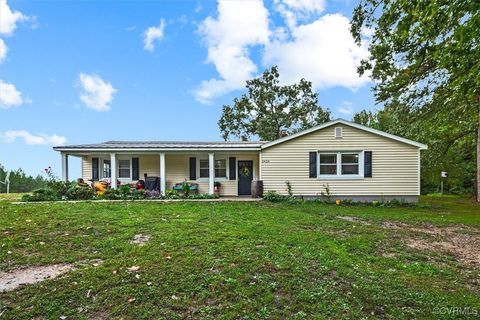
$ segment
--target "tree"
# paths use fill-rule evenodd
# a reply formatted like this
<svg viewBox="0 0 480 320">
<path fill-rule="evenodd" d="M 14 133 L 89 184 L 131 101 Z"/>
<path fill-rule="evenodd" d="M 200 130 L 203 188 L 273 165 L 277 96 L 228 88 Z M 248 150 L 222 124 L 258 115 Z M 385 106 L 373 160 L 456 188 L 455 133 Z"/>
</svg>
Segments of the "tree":
<svg viewBox="0 0 480 320">
<path fill-rule="evenodd" d="M 247 141 L 252 135 L 258 135 L 261 140 L 268 141 L 276 139 L 285 134 L 291 134 L 330 120 L 330 111 L 322 109 L 318 103 L 318 94 L 313 91 L 311 82 L 304 79 L 293 85 L 280 85 L 278 68 L 274 66 L 270 70 L 266 70 L 261 77 L 246 81 L 247 92 L 240 97 L 233 100 L 233 105 L 224 105 L 222 115 L 218 123 L 223 137 L 226 141 L 231 136 Z"/>
<path fill-rule="evenodd" d="M 42 176 L 38 175 L 34 177 L 25 174 L 25 173 L 20 167 L 19 169 L 11 171 L 10 176 L 10 192 L 28 192 L 40 188 L 45 187 L 46 181 Z M 0 181 L 4 181 L 7 174 L 7 170 L 0 164 Z M 6 185 L 0 184 L 0 193 L 6 193 Z"/>
<path fill-rule="evenodd" d="M 417 115 L 404 106 L 398 105 L 391 105 L 375 113 L 363 110 L 354 115 L 354 121 L 367 126 L 394 134 L 425 142 L 430 146 L 427 152 L 422 152 L 421 171 L 422 193 L 439 192 L 440 182 L 439 171 L 448 170 L 450 176 L 445 183 L 445 190 L 451 193 L 462 194 L 467 194 L 473 191 L 475 183 L 475 127 L 471 128 L 471 122 L 451 123 L 444 114 L 437 114 L 440 116 L 423 117 L 421 121 L 415 121 Z"/>
<path fill-rule="evenodd" d="M 434 149 L 438 153 L 436 157 L 449 154 L 452 147 L 464 144 L 465 141 L 476 140 L 476 188 L 477 200 L 480 201 L 480 102 L 476 100 L 480 95 L 480 1 L 444 0 L 361 0 L 354 12 L 351 24 L 351 31 L 357 43 L 361 43 L 364 30 L 373 29 L 369 48 L 370 57 L 362 62 L 358 70 L 361 75 L 368 72 L 376 83 L 373 88 L 376 100 L 388 107 L 405 107 L 408 111 L 408 122 L 396 126 L 411 127 L 413 131 L 406 134 L 412 136 L 422 136 L 434 142 Z"/>
<path fill-rule="evenodd" d="M 353 121 L 356 123 L 374 128 L 378 128 L 377 114 L 371 111 L 363 110 L 362 111 L 355 113 L 353 117 Z"/>
</svg>

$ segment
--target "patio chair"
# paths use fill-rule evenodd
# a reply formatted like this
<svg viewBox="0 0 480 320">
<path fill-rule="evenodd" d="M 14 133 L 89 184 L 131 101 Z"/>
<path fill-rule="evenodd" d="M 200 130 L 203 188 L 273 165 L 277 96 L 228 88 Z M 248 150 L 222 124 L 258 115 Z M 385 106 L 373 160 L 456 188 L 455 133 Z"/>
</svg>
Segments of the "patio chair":
<svg viewBox="0 0 480 320">
<path fill-rule="evenodd" d="M 160 177 L 153 176 L 149 176 L 145 178 L 145 189 L 148 190 L 153 190 L 160 191 Z"/>
</svg>

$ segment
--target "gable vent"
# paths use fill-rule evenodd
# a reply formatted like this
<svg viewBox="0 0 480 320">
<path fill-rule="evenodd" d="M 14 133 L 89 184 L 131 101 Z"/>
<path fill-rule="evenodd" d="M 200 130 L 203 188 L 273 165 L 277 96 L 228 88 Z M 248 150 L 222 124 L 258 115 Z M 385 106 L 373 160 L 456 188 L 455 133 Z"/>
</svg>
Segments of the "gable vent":
<svg viewBox="0 0 480 320">
<path fill-rule="evenodd" d="M 342 127 L 335 127 L 335 138 L 342 138 L 343 134 L 343 132 Z"/>
</svg>

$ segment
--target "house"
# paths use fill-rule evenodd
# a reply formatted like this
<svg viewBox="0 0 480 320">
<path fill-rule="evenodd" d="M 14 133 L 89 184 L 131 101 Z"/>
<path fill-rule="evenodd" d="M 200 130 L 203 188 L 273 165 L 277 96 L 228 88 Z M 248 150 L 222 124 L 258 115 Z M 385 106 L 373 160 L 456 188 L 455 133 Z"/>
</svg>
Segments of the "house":
<svg viewBox="0 0 480 320">
<path fill-rule="evenodd" d="M 184 142 L 162 141 L 112 141 L 96 144 L 75 145 L 54 147 L 62 155 L 62 175 L 64 180 L 68 180 L 68 156 L 80 157 L 82 177 L 86 180 L 106 178 L 117 179 L 124 183 L 132 182 L 147 176 L 160 176 L 160 191 L 172 188 L 174 184 L 186 180 L 199 184 L 199 193 L 213 193 L 215 180 L 221 182 L 221 196 L 235 196 L 250 195 L 251 180 L 263 180 L 265 191 L 274 190 L 286 195 L 286 181 L 290 182 L 294 195 L 308 198 L 320 196 L 330 190 L 330 194 L 337 198 L 367 201 L 378 199 L 397 199 L 407 201 L 416 201 L 420 192 L 420 151 L 427 149 L 426 145 L 341 119 L 337 119 L 270 142 Z"/>
</svg>

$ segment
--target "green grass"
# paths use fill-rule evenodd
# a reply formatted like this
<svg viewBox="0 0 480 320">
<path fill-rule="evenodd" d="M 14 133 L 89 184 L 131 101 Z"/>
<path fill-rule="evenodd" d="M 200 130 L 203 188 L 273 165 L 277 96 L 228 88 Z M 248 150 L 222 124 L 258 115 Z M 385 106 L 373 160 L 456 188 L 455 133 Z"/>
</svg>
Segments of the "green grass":
<svg viewBox="0 0 480 320">
<path fill-rule="evenodd" d="M 23 195 L 28 194 L 26 193 L 0 193 L 0 201 L 20 201 Z"/>
<path fill-rule="evenodd" d="M 424 208 L 347 207 L 312 203 L 294 205 L 282 204 L 233 202 L 215 203 L 65 203 L 13 205 L 6 201 L 0 202 L 0 270 L 10 270 L 26 266 L 62 263 L 77 263 L 77 269 L 57 278 L 0 294 L 0 319 L 29 319 L 37 317 L 79 319 L 99 318 L 153 319 L 212 318 L 241 319 L 292 318 L 296 319 L 329 318 L 390 318 L 394 319 L 431 318 L 453 318 L 448 309 L 436 314 L 433 308 L 472 308 L 480 312 L 479 266 L 462 264 L 453 254 L 415 250 L 405 245 L 405 240 L 414 236 L 429 239 L 440 235 L 417 234 L 407 229 L 383 228 L 382 222 L 401 222 L 415 227 L 457 225 L 462 226 L 462 232 L 476 235 L 480 230 L 480 206 L 463 198 L 453 197 L 423 198 Z M 129 240 L 139 233 L 151 235 L 151 240 L 144 246 L 130 245 Z M 336 218 L 343 215 L 358 217 L 369 224 L 350 222 Z M 90 259 L 102 259 L 103 263 L 95 267 L 88 264 Z M 140 266 L 138 273 L 128 273 L 127 267 Z M 457 314 L 455 318 L 467 318 L 473 315 Z"/>
</svg>

